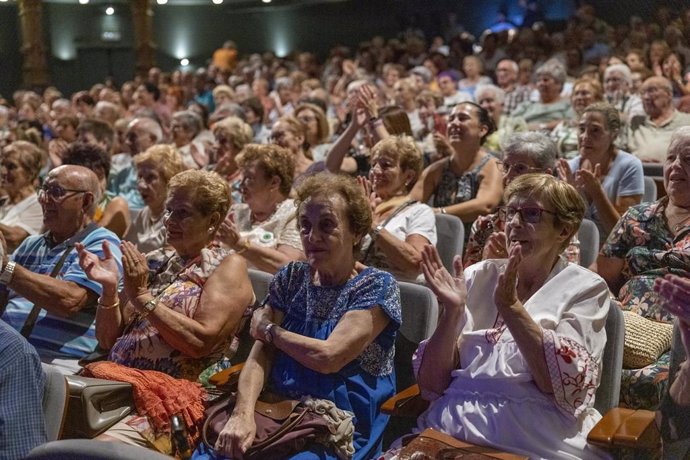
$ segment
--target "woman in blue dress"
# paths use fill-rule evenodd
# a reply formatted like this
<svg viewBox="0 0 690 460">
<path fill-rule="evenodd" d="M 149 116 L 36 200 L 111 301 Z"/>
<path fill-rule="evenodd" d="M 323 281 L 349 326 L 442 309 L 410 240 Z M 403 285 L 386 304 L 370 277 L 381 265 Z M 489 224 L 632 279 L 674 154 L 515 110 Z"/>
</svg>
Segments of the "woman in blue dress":
<svg viewBox="0 0 690 460">
<path fill-rule="evenodd" d="M 334 403 L 337 408 L 354 414 L 354 434 L 348 455 L 357 460 L 375 457 L 381 450 L 382 437 L 388 418 L 379 411 L 381 404 L 396 392 L 393 363 L 395 334 L 401 323 L 400 298 L 397 283 L 389 273 L 357 265 L 355 257 L 362 239 L 371 229 L 371 212 L 363 192 L 352 179 L 333 175 L 318 175 L 306 180 L 298 190 L 298 224 L 307 261 L 290 263 L 278 272 L 271 284 L 267 305 L 256 312 L 252 320 L 251 332 L 256 341 L 240 377 L 236 405 L 215 446 L 216 453 L 239 459 L 251 445 L 255 436 L 254 407 L 265 381 L 273 392 L 296 399 L 308 396 Z M 336 452 L 332 445 L 313 444 L 290 459 L 338 459 Z"/>
</svg>

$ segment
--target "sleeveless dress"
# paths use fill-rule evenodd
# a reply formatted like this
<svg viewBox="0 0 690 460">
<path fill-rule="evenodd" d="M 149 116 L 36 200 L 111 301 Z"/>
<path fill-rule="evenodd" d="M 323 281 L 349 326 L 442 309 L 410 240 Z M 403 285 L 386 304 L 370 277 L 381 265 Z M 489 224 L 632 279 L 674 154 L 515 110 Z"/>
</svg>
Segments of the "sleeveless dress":
<svg viewBox="0 0 690 460">
<path fill-rule="evenodd" d="M 444 207 L 468 201 L 476 197 L 481 181 L 479 173 L 484 166 L 490 159 L 490 155 L 486 154 L 481 160 L 477 166 L 458 177 L 452 170 L 451 165 L 452 157 L 449 157 L 438 185 L 435 192 L 433 202 L 433 207 Z"/>
</svg>

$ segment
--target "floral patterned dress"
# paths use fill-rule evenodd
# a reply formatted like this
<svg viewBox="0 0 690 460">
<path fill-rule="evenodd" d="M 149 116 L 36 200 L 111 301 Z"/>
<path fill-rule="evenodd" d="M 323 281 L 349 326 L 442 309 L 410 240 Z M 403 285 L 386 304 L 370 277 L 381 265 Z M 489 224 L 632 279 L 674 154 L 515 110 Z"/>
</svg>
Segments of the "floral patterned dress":
<svg viewBox="0 0 690 460">
<path fill-rule="evenodd" d="M 153 296 L 159 296 L 159 300 L 169 308 L 188 317 L 193 318 L 199 304 L 204 284 L 229 252 L 224 249 L 214 247 L 203 249 L 198 257 L 185 265 L 181 257 L 173 249 L 162 249 L 151 252 L 146 256 L 149 267 L 149 287 Z M 194 358 L 184 355 L 165 341 L 156 327 L 151 324 L 148 319 L 135 315 L 121 336 L 110 351 L 109 360 L 130 367 L 145 370 L 154 370 L 166 373 L 176 378 L 183 378 L 194 381 L 205 368 L 219 359 L 229 344 L 224 344 L 203 358 Z"/>
<path fill-rule="evenodd" d="M 686 277 L 690 275 L 690 224 L 681 230 L 675 237 L 669 228 L 664 213 L 669 198 L 665 197 L 656 202 L 641 204 L 630 208 L 620 219 L 602 248 L 601 253 L 605 256 L 624 260 L 623 276 L 627 280 L 617 295 L 622 309 L 634 312 L 649 319 L 671 323 L 674 317 L 660 307 L 661 303 L 653 288 L 656 279 L 671 274 Z M 636 408 L 655 409 L 666 390 L 669 360 L 669 352 L 661 356 L 657 362 L 641 369 L 623 369 L 621 400 L 625 405 Z"/>
</svg>

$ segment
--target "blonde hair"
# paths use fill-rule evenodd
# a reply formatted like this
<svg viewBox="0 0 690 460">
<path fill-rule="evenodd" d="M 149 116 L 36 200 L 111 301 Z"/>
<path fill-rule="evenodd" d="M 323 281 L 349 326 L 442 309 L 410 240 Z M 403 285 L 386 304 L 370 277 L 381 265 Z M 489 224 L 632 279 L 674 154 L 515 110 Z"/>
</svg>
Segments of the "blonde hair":
<svg viewBox="0 0 690 460">
<path fill-rule="evenodd" d="M 256 162 L 266 175 L 268 177 L 278 176 L 281 182 L 280 189 L 280 193 L 286 197 L 290 194 L 294 173 L 294 157 L 290 151 L 275 144 L 247 144 L 237 157 L 236 162 L 241 169 L 247 167 L 252 163 Z"/>
<path fill-rule="evenodd" d="M 196 208 L 205 216 L 210 216 L 213 212 L 218 212 L 221 220 L 225 218 L 231 205 L 229 184 L 215 172 L 200 170 L 188 170 L 179 173 L 172 178 L 169 183 L 168 196 L 180 190 L 184 190 L 191 198 Z"/>
<path fill-rule="evenodd" d="M 163 180 L 167 183 L 176 175 L 185 169 L 182 158 L 176 148 L 171 145 L 154 145 L 142 153 L 134 157 L 134 165 L 138 168 L 144 165 L 151 166 L 161 173 Z"/>
<path fill-rule="evenodd" d="M 573 235 L 577 232 L 585 214 L 586 207 L 581 195 L 574 187 L 547 174 L 531 173 L 517 177 L 509 184 L 504 193 L 504 203 L 508 203 L 514 196 L 532 197 L 540 200 L 545 207 L 552 208 L 555 214 L 554 225 L 568 227 L 571 232 L 561 245 L 559 253 L 563 251 L 568 246 Z"/>
<path fill-rule="evenodd" d="M 412 137 L 404 135 L 400 136 L 391 136 L 380 141 L 373 147 L 371 158 L 375 158 L 379 155 L 385 153 L 398 161 L 403 172 L 410 170 L 416 172 L 413 180 L 408 187 L 412 187 L 417 180 L 423 168 L 423 155 Z"/>
<path fill-rule="evenodd" d="M 247 144 L 253 140 L 253 131 L 250 125 L 246 123 L 238 117 L 234 116 L 229 116 L 215 123 L 213 127 L 214 137 L 218 131 L 230 136 L 233 145 L 236 149 L 240 150 Z"/>
</svg>

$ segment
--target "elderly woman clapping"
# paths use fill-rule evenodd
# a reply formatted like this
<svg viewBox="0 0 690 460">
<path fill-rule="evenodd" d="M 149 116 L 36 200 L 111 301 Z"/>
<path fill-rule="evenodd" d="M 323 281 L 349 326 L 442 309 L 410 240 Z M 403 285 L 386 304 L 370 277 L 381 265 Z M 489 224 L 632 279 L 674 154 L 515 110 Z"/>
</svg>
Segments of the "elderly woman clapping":
<svg viewBox="0 0 690 460">
<path fill-rule="evenodd" d="M 308 262 L 294 262 L 280 270 L 272 282 L 267 306 L 257 311 L 252 320 L 252 334 L 257 340 L 240 376 L 236 405 L 215 446 L 220 455 L 241 458 L 255 437 L 254 406 L 266 381 L 276 393 L 299 399 L 308 395 L 328 401 L 339 409 L 354 413 L 353 451 L 336 453 L 336 447 L 330 444 L 307 444 L 295 458 L 337 459 L 348 456 L 356 460 L 372 459 L 379 452 L 387 419 L 378 408 L 394 391 L 393 350 L 396 332 L 401 322 L 398 286 L 391 275 L 373 268 L 356 268 L 356 254 L 363 237 L 371 229 L 371 216 L 365 195 L 354 180 L 336 175 L 321 175 L 308 178 L 298 190 L 298 224 Z"/>
<path fill-rule="evenodd" d="M 529 174 L 516 178 L 506 189 L 502 214 L 506 223 L 508 258 L 485 260 L 463 271 L 457 258 L 454 277 L 445 270 L 434 247 L 425 248 L 422 266 L 427 283 L 443 306 L 437 328 L 430 339 L 421 343 L 416 353 L 414 366 L 418 371 L 417 379 L 424 398 L 433 402 L 417 421 L 420 429 L 430 427 L 471 443 L 490 446 L 531 457 L 555 459 L 608 458 L 605 454 L 587 444 L 586 434 L 600 417 L 593 406 L 606 336 L 604 328 L 610 303 L 606 283 L 597 275 L 582 267 L 567 262 L 560 254 L 580 225 L 585 209 L 579 193 L 570 185 L 544 174 Z M 524 415 L 540 414 L 532 419 Z"/>
<path fill-rule="evenodd" d="M 169 247 L 143 255 L 129 242 L 122 242 L 124 289 L 118 294 L 117 265 L 108 246 L 104 244 L 105 257 L 101 260 L 78 244 L 80 264 L 87 276 L 104 287 L 96 313 L 96 336 L 101 347 L 109 351 L 108 360 L 129 368 L 158 371 L 179 379 L 195 381 L 203 370 L 223 357 L 239 327 L 244 313 L 254 299 L 244 260 L 213 244 L 213 238 L 230 205 L 228 186 L 223 179 L 211 172 L 193 170 L 179 173 L 170 182 L 165 207 L 165 226 Z M 151 425 L 140 417 L 129 417 L 118 425 L 118 431 L 127 430 L 126 441 L 146 446 L 143 436 L 151 433 Z"/>
<path fill-rule="evenodd" d="M 536 173 L 553 174 L 556 168 L 557 148 L 555 144 L 546 134 L 533 132 L 515 134 L 509 138 L 504 145 L 504 160 L 497 163 L 500 170 L 503 175 L 503 184 L 506 188 L 513 180 L 525 174 Z M 507 242 L 505 236 L 505 223 L 500 212 L 496 212 L 479 217 L 473 224 L 467 244 L 463 261 L 465 268 L 485 259 L 503 258 L 507 256 Z M 567 259 L 575 263 L 579 263 L 579 246 L 576 235 L 573 244 L 569 245 L 565 252 Z"/>
<path fill-rule="evenodd" d="M 400 280 L 414 281 L 421 273 L 419 266 L 422 250 L 426 244 L 435 245 L 437 239 L 435 221 L 433 210 L 427 205 L 410 199 L 408 194 L 421 172 L 423 163 L 422 154 L 411 137 L 392 136 L 377 143 L 372 150 L 370 181 L 360 180 L 370 198 L 373 215 L 372 228 L 368 236 L 364 238 L 362 263 L 389 271 Z"/>
<path fill-rule="evenodd" d="M 231 212 L 222 224 L 219 231 L 218 240 L 240 254 L 253 266 L 261 270 L 273 273 L 290 261 L 303 259 L 302 245 L 295 225 L 296 211 L 294 201 L 288 197 L 293 183 L 294 159 L 292 152 L 273 144 L 262 145 L 248 144 L 236 159 L 242 174 L 240 190 L 244 202 L 233 205 Z"/>
</svg>

